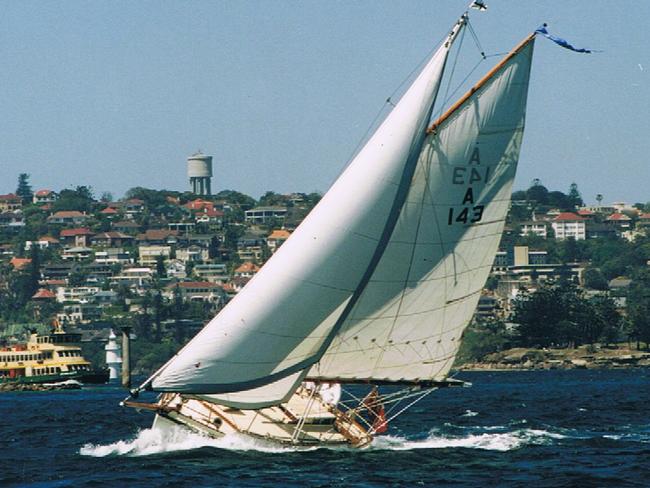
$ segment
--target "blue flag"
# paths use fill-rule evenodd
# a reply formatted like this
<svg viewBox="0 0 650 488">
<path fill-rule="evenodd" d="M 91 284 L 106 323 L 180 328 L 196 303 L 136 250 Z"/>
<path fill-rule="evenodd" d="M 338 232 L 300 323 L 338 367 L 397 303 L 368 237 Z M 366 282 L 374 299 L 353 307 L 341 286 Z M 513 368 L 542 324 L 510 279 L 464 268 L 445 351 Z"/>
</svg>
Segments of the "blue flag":
<svg viewBox="0 0 650 488">
<path fill-rule="evenodd" d="M 550 34 L 546 28 L 548 24 L 543 24 L 543 26 L 537 29 L 535 32 L 543 35 L 547 38 L 564 48 L 577 52 L 582 53 L 591 53 L 595 51 L 587 49 L 580 48 L 576 48 L 570 44 L 567 40 L 561 38 Z"/>
</svg>

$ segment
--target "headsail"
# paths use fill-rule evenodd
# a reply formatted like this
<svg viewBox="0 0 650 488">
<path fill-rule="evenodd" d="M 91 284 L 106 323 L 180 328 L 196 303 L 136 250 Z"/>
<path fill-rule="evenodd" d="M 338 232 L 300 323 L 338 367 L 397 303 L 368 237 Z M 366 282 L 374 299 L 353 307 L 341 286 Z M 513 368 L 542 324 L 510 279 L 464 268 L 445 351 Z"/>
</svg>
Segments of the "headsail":
<svg viewBox="0 0 650 488">
<path fill-rule="evenodd" d="M 152 377 L 150 384 L 154 390 L 210 394 L 250 391 L 257 400 L 260 387 L 290 385 L 292 381 L 279 381 L 315 364 L 331 340 L 333 327 L 338 324 L 342 313 L 356 301 L 361 282 L 368 276 L 376 264 L 378 243 L 392 231 L 401 203 L 396 203 L 401 192 L 405 196 L 420 152 L 449 49 L 465 20 L 463 16 L 446 41 L 429 61 L 387 118 L 319 203 L 289 239 L 240 293 L 176 356 Z M 275 398 L 282 396 L 280 391 L 274 391 Z"/>
<path fill-rule="evenodd" d="M 528 86 L 534 39 L 533 35 L 523 43 L 442 118 L 428 136 L 423 148 L 407 199 L 389 243 L 368 285 L 332 344 L 319 363 L 309 373 L 310 378 L 346 381 L 363 379 L 389 381 L 442 380 L 447 374 L 458 350 L 461 334 L 471 318 L 493 262 L 506 217 L 523 134 Z"/>
</svg>

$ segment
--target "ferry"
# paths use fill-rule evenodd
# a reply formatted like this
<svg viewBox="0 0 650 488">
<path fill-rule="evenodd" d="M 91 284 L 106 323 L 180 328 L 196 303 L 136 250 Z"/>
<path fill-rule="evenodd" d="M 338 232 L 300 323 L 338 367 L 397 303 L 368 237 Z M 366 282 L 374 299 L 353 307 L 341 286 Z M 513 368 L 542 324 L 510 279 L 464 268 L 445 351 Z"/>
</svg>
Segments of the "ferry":
<svg viewBox="0 0 650 488">
<path fill-rule="evenodd" d="M 52 333 L 43 335 L 32 332 L 27 343 L 0 348 L 0 383 L 7 382 L 13 382 L 33 384 L 38 383 L 51 383 L 69 380 L 75 380 L 85 384 L 100 384 L 109 382 L 109 369 L 94 369 L 91 363 L 82 356 L 80 344 L 81 340 L 81 333 L 67 333 L 59 323 L 55 321 Z"/>
</svg>

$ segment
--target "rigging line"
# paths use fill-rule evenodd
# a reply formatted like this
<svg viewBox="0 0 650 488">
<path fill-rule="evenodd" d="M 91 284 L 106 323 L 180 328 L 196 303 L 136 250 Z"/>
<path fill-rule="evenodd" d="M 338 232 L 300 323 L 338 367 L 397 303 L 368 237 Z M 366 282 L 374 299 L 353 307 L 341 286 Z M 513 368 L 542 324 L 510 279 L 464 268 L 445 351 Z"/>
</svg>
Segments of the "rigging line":
<svg viewBox="0 0 650 488">
<path fill-rule="evenodd" d="M 437 386 L 426 391 L 421 395 L 401 409 L 395 414 L 384 421 L 384 424 L 388 424 L 390 422 L 417 403 L 434 391 L 438 389 Z"/>
<path fill-rule="evenodd" d="M 474 72 L 482 63 L 486 59 L 481 58 L 457 86 L 454 90 L 443 102 L 439 115 L 442 115 L 442 109 L 450 100 L 450 99 L 454 97 L 469 78 Z"/>
<path fill-rule="evenodd" d="M 420 71 L 428 60 L 434 55 L 438 48 L 450 36 L 447 32 L 440 40 L 435 43 L 433 47 L 418 63 L 400 82 L 393 91 L 387 98 L 368 127 L 366 131 L 353 150 L 334 180 L 335 182 L 347 168 L 352 160 L 367 141 L 372 129 L 378 125 L 377 122 L 380 119 L 388 104 L 394 108 L 397 104 L 392 100 L 395 96 L 413 76 L 415 73 Z M 392 110 L 392 107 L 388 112 L 389 114 Z"/>
<path fill-rule="evenodd" d="M 483 59 L 487 59 L 484 51 L 481 45 L 477 35 L 473 28 L 468 18 L 467 23 L 467 27 L 470 32 Z"/>
<path fill-rule="evenodd" d="M 449 75 L 445 94 L 443 98 L 443 102 L 440 106 L 439 110 L 435 118 L 436 120 L 441 115 L 443 110 L 449 99 L 449 92 L 456 67 L 459 58 L 465 35 L 466 30 L 464 29 L 461 34 L 460 38 L 458 42 L 459 43 L 455 53 L 454 63 L 453 63 L 451 71 Z M 466 25 L 470 24 L 468 20 L 466 20 Z"/>
<path fill-rule="evenodd" d="M 388 415 L 399 406 L 401 402 L 405 400 L 422 394 L 422 391 L 418 389 L 409 388 L 407 389 L 400 390 L 393 395 L 399 394 L 400 396 L 398 398 L 387 401 L 382 401 L 382 404 L 385 405 L 392 403 L 392 406 L 386 411 L 386 415 Z"/>
</svg>

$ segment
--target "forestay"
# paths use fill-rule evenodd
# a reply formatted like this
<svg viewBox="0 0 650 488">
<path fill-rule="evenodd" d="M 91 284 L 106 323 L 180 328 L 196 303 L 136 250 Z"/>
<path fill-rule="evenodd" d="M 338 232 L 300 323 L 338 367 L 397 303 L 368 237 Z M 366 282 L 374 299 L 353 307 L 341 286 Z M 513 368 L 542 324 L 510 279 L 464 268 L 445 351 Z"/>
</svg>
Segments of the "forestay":
<svg viewBox="0 0 650 488">
<path fill-rule="evenodd" d="M 307 218 L 242 291 L 176 356 L 152 377 L 150 384 L 154 390 L 190 393 L 218 394 L 249 391 L 245 394 L 226 398 L 245 406 L 247 396 L 253 398 L 250 404 L 259 407 L 260 391 L 268 391 L 275 400 L 291 390 L 294 381 L 280 381 L 285 377 L 299 372 L 319 359 L 332 337 L 332 330 L 351 300 L 356 300 L 361 283 L 367 276 L 381 239 L 390 233 L 389 216 L 395 217 L 397 194 L 405 192 L 416 164 L 451 42 L 464 22 L 464 17 L 447 40 L 433 56 L 382 124 Z"/>
<path fill-rule="evenodd" d="M 497 69 L 479 83 L 477 91 L 451 110 L 428 136 L 422 151 L 407 199 L 389 243 L 370 281 L 333 342 L 321 360 L 310 372 L 309 377 L 340 381 L 361 379 L 394 381 L 441 380 L 447 375 L 458 349 L 462 333 L 472 316 L 491 267 L 503 229 L 522 140 L 530 70 L 534 40 L 531 36 Z"/>
</svg>

